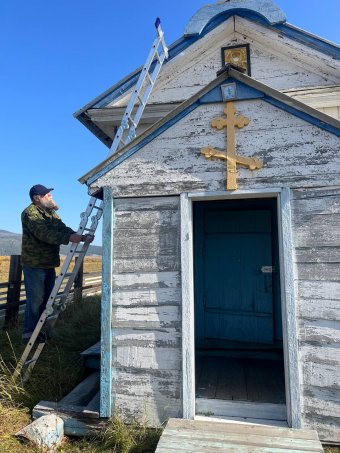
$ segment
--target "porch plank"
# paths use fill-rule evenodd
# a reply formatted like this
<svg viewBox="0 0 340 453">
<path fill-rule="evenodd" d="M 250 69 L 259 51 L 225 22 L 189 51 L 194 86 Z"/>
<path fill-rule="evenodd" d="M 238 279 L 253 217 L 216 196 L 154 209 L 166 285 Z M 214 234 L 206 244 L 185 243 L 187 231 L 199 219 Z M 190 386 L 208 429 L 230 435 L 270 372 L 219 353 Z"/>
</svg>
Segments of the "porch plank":
<svg viewBox="0 0 340 453">
<path fill-rule="evenodd" d="M 220 362 L 218 357 L 212 357 L 206 356 L 202 358 L 202 370 L 200 379 L 197 388 L 197 392 L 200 397 L 209 398 L 215 398 L 217 389 L 218 382 L 220 371 Z"/>
<path fill-rule="evenodd" d="M 287 419 L 286 406 L 285 404 L 278 404 L 255 402 L 235 401 L 201 398 L 196 398 L 196 414 L 207 414 L 211 415 L 231 417 L 254 418 L 285 421 Z"/>
<path fill-rule="evenodd" d="M 163 433 L 156 449 L 156 453 L 169 453 L 177 451 L 193 452 L 198 453 L 226 452 L 245 453 L 250 451 L 257 453 L 263 452 L 282 453 L 323 452 L 322 446 L 318 438 L 316 431 L 308 430 L 295 430 L 287 428 L 281 428 L 266 426 L 252 425 L 233 423 L 220 423 L 191 420 L 170 419 Z"/>
<path fill-rule="evenodd" d="M 228 400 L 247 401 L 247 387 L 245 377 L 245 373 L 243 364 L 237 359 L 228 359 L 229 366 L 225 366 L 221 367 L 221 368 L 216 395 L 216 398 Z M 221 359 L 225 361 L 226 359 L 222 357 Z"/>
</svg>

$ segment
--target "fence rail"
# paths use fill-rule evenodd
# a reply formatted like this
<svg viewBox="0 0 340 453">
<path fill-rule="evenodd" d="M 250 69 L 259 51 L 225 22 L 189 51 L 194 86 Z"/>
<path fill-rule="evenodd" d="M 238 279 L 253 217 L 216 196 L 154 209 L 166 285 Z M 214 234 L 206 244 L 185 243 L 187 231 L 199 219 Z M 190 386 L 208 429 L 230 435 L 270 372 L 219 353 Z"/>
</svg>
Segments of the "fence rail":
<svg viewBox="0 0 340 453">
<path fill-rule="evenodd" d="M 11 255 L 10 260 L 9 274 L 7 282 L 0 282 L 0 320 L 4 320 L 4 328 L 15 325 L 16 324 L 20 308 L 22 309 L 26 302 L 26 296 L 24 284 L 22 277 L 22 268 L 20 262 L 20 255 Z M 75 279 L 74 284 L 69 293 L 67 300 L 80 299 L 85 295 L 90 295 L 98 293 L 101 291 L 101 287 L 102 277 L 100 272 L 83 272 L 83 262 Z M 67 282 L 64 282 L 61 287 L 59 292 L 62 293 Z"/>
</svg>

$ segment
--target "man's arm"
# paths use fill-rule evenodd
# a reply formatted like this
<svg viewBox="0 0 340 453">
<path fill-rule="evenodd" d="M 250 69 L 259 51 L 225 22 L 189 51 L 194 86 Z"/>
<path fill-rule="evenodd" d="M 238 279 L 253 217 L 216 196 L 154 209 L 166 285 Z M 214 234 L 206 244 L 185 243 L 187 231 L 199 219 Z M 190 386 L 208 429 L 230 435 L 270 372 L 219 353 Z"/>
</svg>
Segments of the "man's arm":
<svg viewBox="0 0 340 453">
<path fill-rule="evenodd" d="M 59 220 L 61 219 L 54 219 L 54 222 L 49 222 L 48 219 L 41 218 L 37 213 L 31 212 L 24 212 L 22 218 L 22 222 L 27 228 L 35 237 L 41 241 L 49 244 L 54 245 L 68 244 L 71 235 L 75 234 L 74 230 L 68 227 Z"/>
</svg>

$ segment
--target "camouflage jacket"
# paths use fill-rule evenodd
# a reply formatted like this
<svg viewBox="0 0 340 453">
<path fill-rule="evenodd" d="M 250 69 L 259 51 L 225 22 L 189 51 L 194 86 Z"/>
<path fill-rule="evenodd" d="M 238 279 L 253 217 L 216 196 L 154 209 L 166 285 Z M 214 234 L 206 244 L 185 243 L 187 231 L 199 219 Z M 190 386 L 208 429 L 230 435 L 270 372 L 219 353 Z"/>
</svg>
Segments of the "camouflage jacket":
<svg viewBox="0 0 340 453">
<path fill-rule="evenodd" d="M 43 268 L 47 269 L 56 267 L 60 265 L 59 250 L 61 244 L 68 244 L 70 235 L 74 233 L 72 229 L 66 226 L 61 220 L 54 210 L 42 208 L 32 203 L 23 211 L 21 216 L 23 232 L 22 239 L 22 244 L 21 261 L 22 265 L 37 268 Z"/>
</svg>

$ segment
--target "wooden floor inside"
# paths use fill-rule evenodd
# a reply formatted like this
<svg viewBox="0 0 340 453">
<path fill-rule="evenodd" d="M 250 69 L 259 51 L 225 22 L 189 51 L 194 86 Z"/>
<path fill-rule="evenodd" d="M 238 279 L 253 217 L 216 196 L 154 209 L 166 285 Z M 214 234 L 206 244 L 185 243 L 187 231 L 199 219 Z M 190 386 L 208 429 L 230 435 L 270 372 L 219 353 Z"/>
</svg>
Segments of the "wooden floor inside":
<svg viewBox="0 0 340 453">
<path fill-rule="evenodd" d="M 180 452 L 193 453 L 227 453 L 297 453 L 318 452 L 320 453 L 324 451 L 320 442 L 316 431 L 303 429 L 297 430 L 286 428 L 282 428 L 236 423 L 219 423 L 213 422 L 192 420 L 170 419 L 168 422 L 159 442 L 155 453 L 176 453 Z"/>
<path fill-rule="evenodd" d="M 240 358 L 220 356 L 205 355 L 199 354 L 196 358 L 196 398 L 208 398 L 215 399 L 281 404 L 285 404 L 284 364 L 282 360 L 277 360 L 261 358 Z"/>
</svg>

